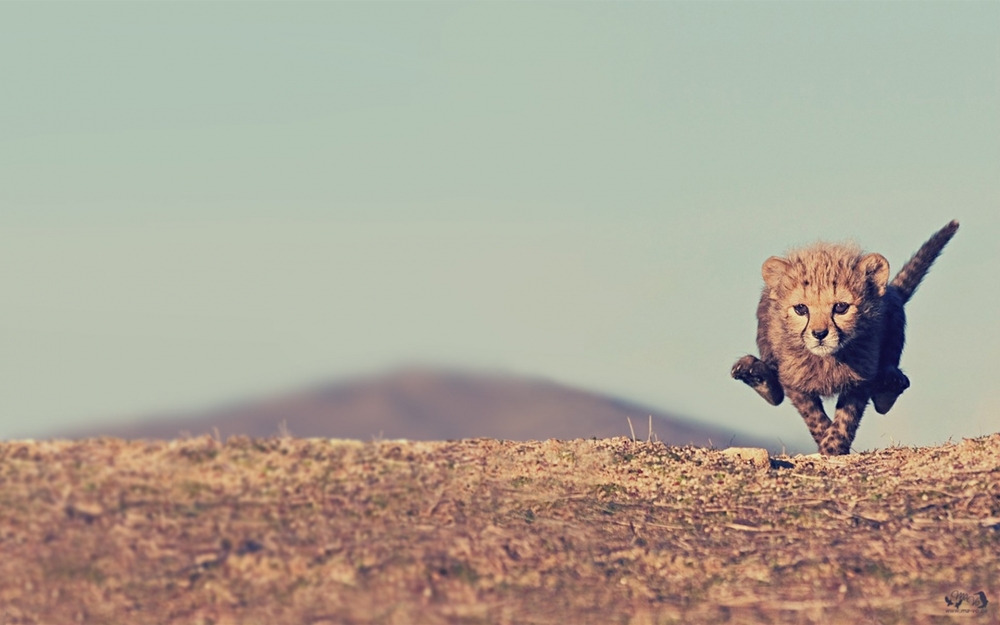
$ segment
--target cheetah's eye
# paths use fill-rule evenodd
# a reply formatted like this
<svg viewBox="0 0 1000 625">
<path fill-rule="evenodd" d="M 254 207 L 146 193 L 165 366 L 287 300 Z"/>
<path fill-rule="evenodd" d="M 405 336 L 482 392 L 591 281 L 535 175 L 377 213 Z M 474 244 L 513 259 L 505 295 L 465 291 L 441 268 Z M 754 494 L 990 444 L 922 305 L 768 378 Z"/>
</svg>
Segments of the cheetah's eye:
<svg viewBox="0 0 1000 625">
<path fill-rule="evenodd" d="M 793 309 L 797 315 L 801 316 L 805 316 L 808 312 L 808 307 L 803 304 L 798 304 L 793 307 Z"/>
<path fill-rule="evenodd" d="M 850 306 L 844 302 L 837 302 L 833 307 L 833 312 L 836 314 L 842 314 L 846 313 Z"/>
</svg>

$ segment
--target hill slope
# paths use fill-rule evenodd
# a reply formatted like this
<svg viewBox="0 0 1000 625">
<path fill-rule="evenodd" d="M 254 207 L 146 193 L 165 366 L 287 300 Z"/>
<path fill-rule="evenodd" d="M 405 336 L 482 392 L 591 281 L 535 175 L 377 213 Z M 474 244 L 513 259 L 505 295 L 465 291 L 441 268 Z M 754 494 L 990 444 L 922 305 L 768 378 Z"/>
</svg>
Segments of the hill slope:
<svg viewBox="0 0 1000 625">
<path fill-rule="evenodd" d="M 485 437 L 506 440 L 539 440 L 621 436 L 630 435 L 628 419 L 632 421 L 637 439 L 648 437 L 648 416 L 652 414 L 655 435 L 670 444 L 725 445 L 761 445 L 760 441 L 741 434 L 699 424 L 608 397 L 544 381 L 512 376 L 457 373 L 413 369 L 373 378 L 331 384 L 280 397 L 238 405 L 205 414 L 124 425 L 91 428 L 72 437 L 105 435 L 131 439 L 146 438 L 172 439 L 183 431 L 192 435 L 211 434 L 216 427 L 223 439 L 234 434 L 268 438 L 285 428 L 294 436 L 371 440 L 375 438 L 419 440 L 442 440 Z"/>
<path fill-rule="evenodd" d="M 786 457 L 755 466 L 715 450 L 613 439 L 520 443 L 481 439 L 449 442 L 374 442 L 232 438 L 223 445 L 210 437 L 168 442 L 126 442 L 114 439 L 0 444 L 0 609 L 7 625 L 26 623 L 402 624 L 735 623 L 938 623 L 955 616 L 986 623 L 1000 621 L 1000 434 L 931 449 L 896 448 L 838 458 Z"/>
</svg>

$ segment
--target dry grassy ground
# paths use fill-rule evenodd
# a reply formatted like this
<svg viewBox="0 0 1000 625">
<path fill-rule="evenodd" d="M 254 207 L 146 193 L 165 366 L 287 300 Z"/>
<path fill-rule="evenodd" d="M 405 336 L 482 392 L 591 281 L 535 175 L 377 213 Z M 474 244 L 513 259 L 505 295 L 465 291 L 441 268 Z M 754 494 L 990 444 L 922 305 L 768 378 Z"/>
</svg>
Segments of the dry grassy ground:
<svg viewBox="0 0 1000 625">
<path fill-rule="evenodd" d="M 871 623 L 998 622 L 1000 615 L 1000 434 L 935 448 L 896 448 L 831 460 L 796 456 L 756 466 L 716 451 L 618 439 L 520 443 L 486 440 L 426 443 L 234 438 L 223 444 L 207 437 L 160 444 L 111 440 L 0 443 L 0 624 L 19 623 L 329 623 L 586 623 L 763 622 Z M 953 613 L 944 598 L 957 591 L 970 595 Z M 990 602 L 981 610 L 979 591 Z"/>
</svg>

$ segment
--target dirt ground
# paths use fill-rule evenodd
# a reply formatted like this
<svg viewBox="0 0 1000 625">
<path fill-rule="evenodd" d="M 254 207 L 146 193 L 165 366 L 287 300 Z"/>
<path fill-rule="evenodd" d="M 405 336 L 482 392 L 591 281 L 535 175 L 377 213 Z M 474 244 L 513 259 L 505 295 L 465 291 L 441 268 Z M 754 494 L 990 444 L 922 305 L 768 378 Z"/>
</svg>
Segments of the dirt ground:
<svg viewBox="0 0 1000 625">
<path fill-rule="evenodd" d="M 932 448 L 895 448 L 832 459 L 804 456 L 770 458 L 757 465 L 719 451 L 620 438 L 522 443 L 483 439 L 446 442 L 416 442 L 230 438 L 224 444 L 210 437 L 164 442 L 125 442 L 117 439 L 0 443 L 0 624 L 48 623 L 447 624 L 712 623 L 1000 623 L 1000 434 Z"/>
</svg>

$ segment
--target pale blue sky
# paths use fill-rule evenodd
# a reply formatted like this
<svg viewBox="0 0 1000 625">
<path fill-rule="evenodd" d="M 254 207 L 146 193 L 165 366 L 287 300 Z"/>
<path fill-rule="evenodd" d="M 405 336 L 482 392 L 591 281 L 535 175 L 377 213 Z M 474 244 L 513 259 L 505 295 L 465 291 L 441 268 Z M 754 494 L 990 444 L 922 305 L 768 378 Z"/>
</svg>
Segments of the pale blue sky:
<svg viewBox="0 0 1000 625">
<path fill-rule="evenodd" d="M 0 437 L 40 436 L 64 427 L 138 415 L 191 410 L 411 363 L 492 369 L 541 376 L 805 447 L 809 436 L 791 406 L 771 407 L 727 375 L 733 360 L 754 348 L 755 308 L 764 258 L 815 239 L 853 239 L 899 266 L 930 234 L 955 217 L 963 226 L 908 308 L 911 329 L 903 363 L 914 384 L 888 416 L 867 415 L 855 448 L 932 443 L 1000 430 L 1000 386 L 997 382 L 1000 242 L 1000 4 L 992 3 L 409 3 L 28 3 L 0 5 L 0 370 Z"/>
</svg>

